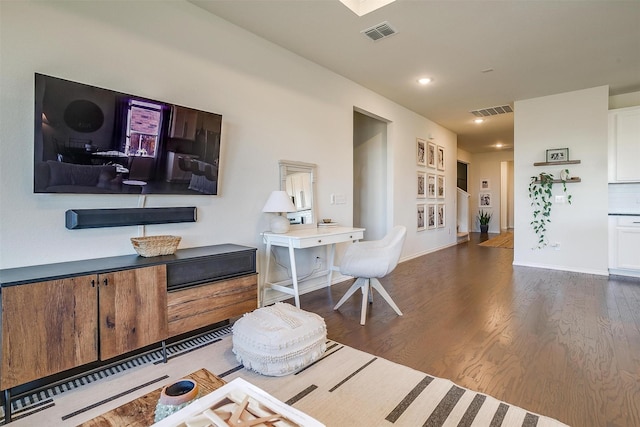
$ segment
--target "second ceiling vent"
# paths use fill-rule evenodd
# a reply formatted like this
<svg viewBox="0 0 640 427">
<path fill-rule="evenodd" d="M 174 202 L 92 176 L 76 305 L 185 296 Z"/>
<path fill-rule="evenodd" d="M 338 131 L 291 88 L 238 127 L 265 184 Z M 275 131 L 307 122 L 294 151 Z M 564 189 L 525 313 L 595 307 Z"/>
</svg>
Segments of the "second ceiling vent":
<svg viewBox="0 0 640 427">
<path fill-rule="evenodd" d="M 361 31 L 361 33 L 365 35 L 373 41 L 377 41 L 381 39 L 389 37 L 397 33 L 397 31 L 386 21 Z"/>
<path fill-rule="evenodd" d="M 480 109 L 470 111 L 470 113 L 477 117 L 484 117 L 508 113 L 512 113 L 513 109 L 508 105 L 501 105 L 503 106 L 498 106 Z"/>
</svg>

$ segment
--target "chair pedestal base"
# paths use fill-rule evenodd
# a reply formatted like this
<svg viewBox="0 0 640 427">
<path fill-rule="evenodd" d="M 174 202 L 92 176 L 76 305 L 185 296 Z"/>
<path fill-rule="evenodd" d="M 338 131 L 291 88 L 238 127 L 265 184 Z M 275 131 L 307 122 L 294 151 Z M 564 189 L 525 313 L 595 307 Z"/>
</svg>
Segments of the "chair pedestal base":
<svg viewBox="0 0 640 427">
<path fill-rule="evenodd" d="M 358 289 L 362 289 L 362 298 L 361 319 L 360 324 L 365 326 L 367 309 L 367 301 L 372 302 L 373 289 L 377 290 L 383 298 L 394 310 L 400 317 L 403 314 L 381 284 L 376 278 L 357 278 L 357 279 L 336 305 L 333 310 L 336 310 L 354 294 Z"/>
</svg>

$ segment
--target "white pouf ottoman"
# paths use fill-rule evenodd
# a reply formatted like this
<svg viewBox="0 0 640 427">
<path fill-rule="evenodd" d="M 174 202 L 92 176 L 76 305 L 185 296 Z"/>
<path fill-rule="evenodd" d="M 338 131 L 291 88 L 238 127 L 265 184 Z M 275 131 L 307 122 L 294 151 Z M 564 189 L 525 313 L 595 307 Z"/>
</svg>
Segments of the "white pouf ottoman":
<svg viewBox="0 0 640 427">
<path fill-rule="evenodd" d="M 307 312 L 285 303 L 277 303 L 273 305 L 257 309 L 237 320 L 233 326 L 233 351 L 238 361 L 243 364 L 246 368 L 267 376 L 283 376 L 297 371 L 317 360 L 323 355 L 326 349 L 326 325 L 323 318 L 313 313 Z"/>
</svg>

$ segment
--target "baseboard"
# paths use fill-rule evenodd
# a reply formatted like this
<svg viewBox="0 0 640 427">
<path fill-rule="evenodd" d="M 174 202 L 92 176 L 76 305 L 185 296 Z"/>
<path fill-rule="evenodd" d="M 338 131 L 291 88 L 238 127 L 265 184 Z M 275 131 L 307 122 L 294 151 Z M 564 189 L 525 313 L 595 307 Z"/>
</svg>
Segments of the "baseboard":
<svg viewBox="0 0 640 427">
<path fill-rule="evenodd" d="M 609 269 L 609 274 L 612 275 L 622 276 L 629 277 L 640 278 L 640 271 L 621 269 Z"/>
<path fill-rule="evenodd" d="M 434 248 L 405 257 L 401 257 L 400 261 L 398 262 L 403 262 L 408 261 L 415 258 L 445 249 L 453 246 L 457 246 L 460 242 L 456 241 L 445 245 Z"/>
<path fill-rule="evenodd" d="M 562 271 L 573 272 L 587 274 L 599 275 L 604 276 L 609 276 L 609 270 L 591 269 L 586 269 L 564 266 L 550 265 L 531 263 L 523 263 L 514 261 L 512 265 L 517 266 L 537 268 L 553 270 Z"/>
</svg>

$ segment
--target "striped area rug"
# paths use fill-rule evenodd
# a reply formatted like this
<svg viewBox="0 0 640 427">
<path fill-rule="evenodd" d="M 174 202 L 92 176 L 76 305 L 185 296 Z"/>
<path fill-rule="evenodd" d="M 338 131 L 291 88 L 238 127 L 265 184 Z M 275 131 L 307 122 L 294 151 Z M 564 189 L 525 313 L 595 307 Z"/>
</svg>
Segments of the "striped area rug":
<svg viewBox="0 0 640 427">
<path fill-rule="evenodd" d="M 539 415 L 479 393 L 460 387 L 449 381 L 426 374 L 335 342 L 328 342 L 328 349 L 323 358 L 296 374 L 283 377 L 266 377 L 250 371 L 238 364 L 231 350 L 231 336 L 227 335 L 206 345 L 170 359 L 168 363 L 148 363 L 54 396 L 53 405 L 16 421 L 11 425 L 20 426 L 51 425 L 62 426 L 74 426 L 204 367 L 227 381 L 240 377 L 329 426 L 499 426 L 552 427 L 565 425 L 553 419 Z"/>
</svg>

